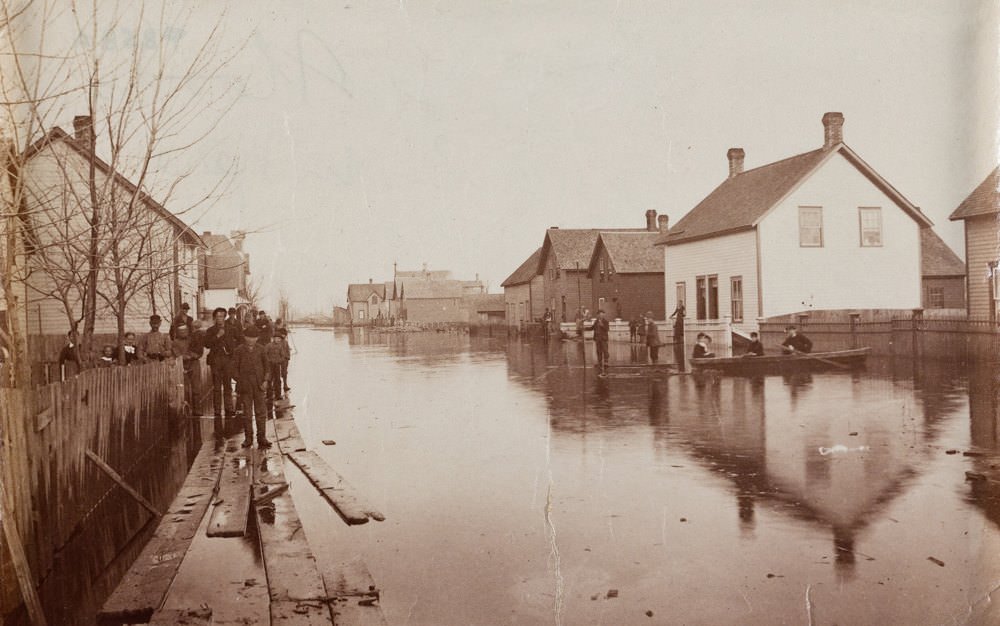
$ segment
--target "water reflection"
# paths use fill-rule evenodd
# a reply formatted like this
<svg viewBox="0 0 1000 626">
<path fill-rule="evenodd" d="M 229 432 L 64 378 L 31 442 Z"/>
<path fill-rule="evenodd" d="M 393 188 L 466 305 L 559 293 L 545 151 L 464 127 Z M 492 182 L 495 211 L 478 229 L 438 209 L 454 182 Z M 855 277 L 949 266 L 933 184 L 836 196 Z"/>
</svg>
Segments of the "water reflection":
<svg viewBox="0 0 1000 626">
<path fill-rule="evenodd" d="M 536 346 L 515 344 L 507 348 L 509 377 L 544 394 L 554 436 L 578 436 L 600 431 L 625 432 L 648 425 L 654 448 L 661 452 L 679 448 L 708 471 L 728 481 L 741 533 L 752 538 L 761 506 L 795 520 L 826 529 L 840 580 L 849 580 L 855 575 L 857 538 L 886 511 L 922 471 L 940 431 L 934 425 L 962 404 L 961 386 L 949 365 L 923 365 L 917 370 L 898 362 L 879 363 L 873 372 L 794 373 L 764 377 L 728 377 L 703 372 L 660 379 L 638 376 L 631 379 L 601 379 L 583 365 L 579 346 Z M 995 393 L 990 408 L 993 427 L 973 426 L 996 449 Z M 985 421 L 976 414 L 989 412 L 985 408 L 974 411 L 973 423 Z"/>
</svg>

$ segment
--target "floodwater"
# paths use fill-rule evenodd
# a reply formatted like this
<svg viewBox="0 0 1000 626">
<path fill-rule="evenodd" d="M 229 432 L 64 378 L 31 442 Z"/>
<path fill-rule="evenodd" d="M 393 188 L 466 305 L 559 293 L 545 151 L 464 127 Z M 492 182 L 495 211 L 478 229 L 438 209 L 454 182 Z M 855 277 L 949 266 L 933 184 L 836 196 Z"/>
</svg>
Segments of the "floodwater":
<svg viewBox="0 0 1000 626">
<path fill-rule="evenodd" d="M 1000 492 L 995 481 L 966 481 L 966 471 L 995 475 L 1000 464 L 996 367 L 872 360 L 866 372 L 742 378 L 692 376 L 594 378 L 577 343 L 511 344 L 446 333 L 383 335 L 296 329 L 291 377 L 297 422 L 307 442 L 386 515 L 386 522 L 346 527 L 300 476 L 288 471 L 308 540 L 321 561 L 363 557 L 382 592 L 382 608 L 392 624 L 1000 624 Z M 630 361 L 629 347 L 620 345 L 617 359 Z"/>
</svg>

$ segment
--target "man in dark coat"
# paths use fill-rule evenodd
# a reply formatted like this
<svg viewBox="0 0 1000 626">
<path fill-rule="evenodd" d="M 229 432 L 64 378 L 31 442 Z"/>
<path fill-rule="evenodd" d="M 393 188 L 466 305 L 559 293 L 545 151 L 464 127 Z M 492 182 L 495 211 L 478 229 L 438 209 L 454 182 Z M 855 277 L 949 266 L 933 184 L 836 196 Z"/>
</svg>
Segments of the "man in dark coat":
<svg viewBox="0 0 1000 626">
<path fill-rule="evenodd" d="M 811 352 L 812 346 L 812 341 L 803 334 L 798 332 L 796 326 L 786 326 L 786 340 L 781 344 L 784 353 L 791 354 L 798 352 L 807 354 Z"/>
<path fill-rule="evenodd" d="M 176 338 L 178 326 L 183 325 L 187 326 L 189 333 L 192 327 L 193 319 L 189 313 L 189 304 L 185 302 L 180 305 L 180 309 L 171 322 L 168 335 L 172 340 Z"/>
<path fill-rule="evenodd" d="M 256 421 L 256 435 L 258 448 L 265 449 L 271 446 L 265 434 L 267 411 L 267 405 L 265 401 L 265 395 L 270 379 L 270 375 L 263 347 L 257 344 L 258 336 L 257 328 L 250 326 L 244 332 L 244 343 L 236 349 L 233 359 L 233 370 L 237 385 L 237 392 L 243 411 L 244 440 L 243 447 L 251 447 L 254 437 L 253 422 Z"/>
<path fill-rule="evenodd" d="M 594 340 L 596 348 L 598 374 L 602 376 L 606 375 L 609 352 L 609 335 L 610 325 L 603 310 L 599 310 L 594 325 Z"/>
<path fill-rule="evenodd" d="M 646 312 L 646 323 L 645 342 L 648 348 L 651 362 L 654 364 L 658 364 L 658 351 L 661 344 L 658 334 L 658 329 L 654 320 L 652 311 Z"/>
<path fill-rule="evenodd" d="M 205 332 L 204 345 L 210 350 L 206 361 L 211 369 L 212 381 L 212 399 L 215 417 L 221 417 L 224 407 L 226 417 L 231 417 L 233 413 L 232 384 L 232 359 L 238 344 L 237 336 L 226 321 L 226 310 L 220 306 L 214 310 L 213 315 L 214 324 Z"/>
</svg>

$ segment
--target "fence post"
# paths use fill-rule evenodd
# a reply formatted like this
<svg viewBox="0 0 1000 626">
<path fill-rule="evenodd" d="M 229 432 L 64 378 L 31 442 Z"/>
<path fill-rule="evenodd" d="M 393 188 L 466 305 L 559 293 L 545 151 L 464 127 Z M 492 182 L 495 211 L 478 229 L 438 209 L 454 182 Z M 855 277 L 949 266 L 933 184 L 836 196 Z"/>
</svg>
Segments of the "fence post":
<svg viewBox="0 0 1000 626">
<path fill-rule="evenodd" d="M 851 336 L 850 344 L 852 349 L 856 348 L 858 347 L 857 332 L 857 327 L 860 317 L 860 313 L 856 312 L 849 312 L 850 322 L 850 338 Z"/>
<path fill-rule="evenodd" d="M 921 355 L 921 352 L 919 344 L 920 329 L 923 316 L 923 308 L 915 308 L 912 310 L 911 325 L 911 348 L 913 359 L 919 359 Z"/>
</svg>

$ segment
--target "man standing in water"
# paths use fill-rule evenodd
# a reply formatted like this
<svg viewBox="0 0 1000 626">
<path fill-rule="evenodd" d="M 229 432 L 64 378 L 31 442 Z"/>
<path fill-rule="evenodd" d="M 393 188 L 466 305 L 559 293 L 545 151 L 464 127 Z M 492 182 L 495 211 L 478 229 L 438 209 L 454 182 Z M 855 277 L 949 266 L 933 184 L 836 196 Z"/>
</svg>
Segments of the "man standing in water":
<svg viewBox="0 0 1000 626">
<path fill-rule="evenodd" d="M 652 364 L 658 364 L 658 351 L 661 344 L 658 333 L 658 329 L 654 319 L 652 311 L 647 311 L 646 316 L 646 325 L 645 342 L 648 348 L 650 359 Z"/>
<path fill-rule="evenodd" d="M 605 376 L 607 372 L 607 367 L 609 348 L 609 333 L 610 325 L 603 310 L 599 310 L 594 325 L 594 340 L 596 348 L 597 360 L 597 368 L 599 376 Z"/>
</svg>

